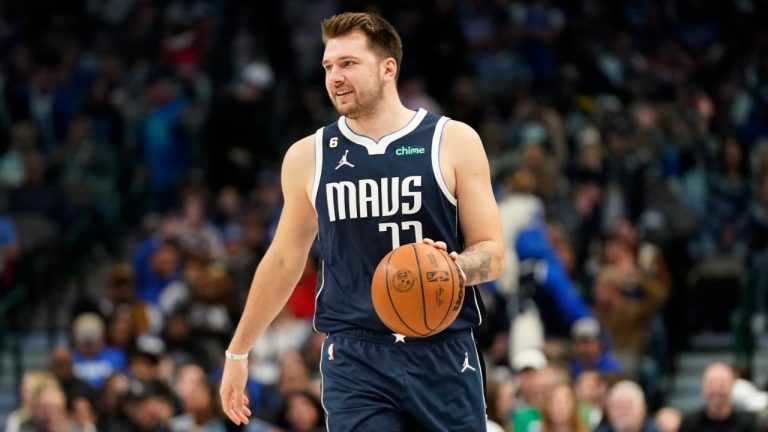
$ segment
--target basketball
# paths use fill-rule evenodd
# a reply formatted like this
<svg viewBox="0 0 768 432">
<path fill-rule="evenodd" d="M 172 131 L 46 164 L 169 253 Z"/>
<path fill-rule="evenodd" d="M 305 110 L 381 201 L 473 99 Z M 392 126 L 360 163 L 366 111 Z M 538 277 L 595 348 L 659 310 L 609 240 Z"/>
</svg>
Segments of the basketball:
<svg viewBox="0 0 768 432">
<path fill-rule="evenodd" d="M 377 314 L 384 324 L 392 331 L 409 337 L 420 338 L 437 334 L 446 328 L 456 319 L 463 303 L 464 295 L 464 285 L 457 266 L 445 251 L 423 243 L 410 243 L 394 249 L 381 259 L 373 275 L 371 286 L 372 301 Z"/>
</svg>

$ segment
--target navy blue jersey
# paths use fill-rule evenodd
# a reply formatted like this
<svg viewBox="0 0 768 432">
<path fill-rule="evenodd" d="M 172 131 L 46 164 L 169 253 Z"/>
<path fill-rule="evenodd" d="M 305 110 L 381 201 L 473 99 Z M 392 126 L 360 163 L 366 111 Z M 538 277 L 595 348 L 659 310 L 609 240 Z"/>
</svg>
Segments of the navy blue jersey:
<svg viewBox="0 0 768 432">
<path fill-rule="evenodd" d="M 381 258 L 398 246 L 428 238 L 445 241 L 449 251 L 461 251 L 463 246 L 458 229 L 457 201 L 445 184 L 439 167 L 439 149 L 443 128 L 448 119 L 430 114 L 421 108 L 406 126 L 376 141 L 352 132 L 343 116 L 336 122 L 318 130 L 315 135 L 315 175 L 313 184 L 312 199 L 317 213 L 319 230 L 318 239 L 321 264 L 316 296 L 315 329 L 324 333 L 354 328 L 361 328 L 377 331 L 388 331 L 374 311 L 370 293 L 371 277 Z M 483 311 L 480 297 L 475 287 L 467 287 L 463 308 L 456 320 L 449 328 L 455 330 L 473 327 L 481 323 Z"/>
</svg>

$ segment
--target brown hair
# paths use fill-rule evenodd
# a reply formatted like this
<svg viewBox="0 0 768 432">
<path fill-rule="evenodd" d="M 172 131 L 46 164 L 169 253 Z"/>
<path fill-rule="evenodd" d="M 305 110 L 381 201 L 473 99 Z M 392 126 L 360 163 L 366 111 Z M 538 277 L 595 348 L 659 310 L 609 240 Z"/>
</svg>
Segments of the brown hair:
<svg viewBox="0 0 768 432">
<path fill-rule="evenodd" d="M 369 45 L 376 54 L 383 58 L 393 58 L 398 66 L 398 76 L 402 59 L 402 41 L 394 27 L 386 20 L 380 16 L 372 13 L 347 12 L 325 19 L 321 22 L 323 43 L 327 43 L 329 39 L 346 35 L 355 31 L 360 31 L 367 37 Z"/>
<path fill-rule="evenodd" d="M 579 405 L 573 387 L 567 383 L 562 382 L 549 389 L 544 402 L 541 408 L 542 427 L 541 431 L 545 432 L 552 431 L 554 426 L 549 411 L 548 406 L 551 402 L 557 389 L 563 388 L 567 390 L 573 402 L 573 411 L 570 420 L 570 430 L 574 432 L 588 432 L 590 429 L 580 414 L 579 409 Z"/>
</svg>

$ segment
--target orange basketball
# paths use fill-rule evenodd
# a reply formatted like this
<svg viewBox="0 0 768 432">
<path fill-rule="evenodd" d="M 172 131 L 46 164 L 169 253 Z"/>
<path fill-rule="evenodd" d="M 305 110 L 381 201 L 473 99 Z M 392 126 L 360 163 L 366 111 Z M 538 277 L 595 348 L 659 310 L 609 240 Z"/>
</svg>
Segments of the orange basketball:
<svg viewBox="0 0 768 432">
<path fill-rule="evenodd" d="M 372 300 L 376 313 L 385 325 L 395 333 L 417 338 L 430 336 L 439 333 L 450 325 L 456 318 L 462 306 L 464 297 L 464 285 L 457 266 L 447 253 L 432 246 L 422 243 L 411 243 L 396 248 L 383 257 L 374 273 L 371 285 Z"/>
</svg>

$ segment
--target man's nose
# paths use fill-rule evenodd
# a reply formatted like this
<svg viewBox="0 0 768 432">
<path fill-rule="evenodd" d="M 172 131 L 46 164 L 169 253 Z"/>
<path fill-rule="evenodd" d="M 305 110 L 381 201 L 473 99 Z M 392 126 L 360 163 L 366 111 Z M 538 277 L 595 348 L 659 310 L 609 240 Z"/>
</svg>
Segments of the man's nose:
<svg viewBox="0 0 768 432">
<path fill-rule="evenodd" d="M 333 66 L 329 70 L 328 74 L 328 78 L 330 82 L 335 83 L 340 83 L 344 81 L 344 76 L 340 68 Z"/>
</svg>

